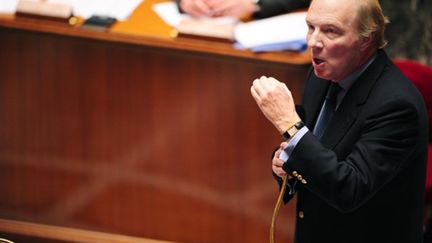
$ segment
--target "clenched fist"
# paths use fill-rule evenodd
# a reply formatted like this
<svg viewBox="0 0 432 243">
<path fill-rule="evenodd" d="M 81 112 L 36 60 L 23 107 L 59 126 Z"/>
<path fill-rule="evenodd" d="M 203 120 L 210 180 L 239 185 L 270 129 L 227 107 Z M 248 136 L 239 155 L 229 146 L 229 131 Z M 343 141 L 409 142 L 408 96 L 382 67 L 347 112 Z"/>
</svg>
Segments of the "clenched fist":
<svg viewBox="0 0 432 243">
<path fill-rule="evenodd" d="M 261 78 L 254 80 L 251 89 L 251 93 L 262 112 L 266 117 L 277 129 L 282 134 L 289 128 L 301 120 L 295 109 L 295 104 L 291 92 L 285 84 L 271 77 L 262 76 Z"/>
</svg>

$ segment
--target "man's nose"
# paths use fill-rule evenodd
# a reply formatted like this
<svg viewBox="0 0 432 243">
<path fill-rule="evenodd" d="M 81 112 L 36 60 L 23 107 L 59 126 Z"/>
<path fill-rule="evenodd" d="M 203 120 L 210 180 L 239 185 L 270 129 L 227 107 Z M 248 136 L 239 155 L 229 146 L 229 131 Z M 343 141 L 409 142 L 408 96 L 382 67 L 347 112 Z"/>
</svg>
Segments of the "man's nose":
<svg viewBox="0 0 432 243">
<path fill-rule="evenodd" d="M 323 46 L 323 45 L 319 31 L 315 31 L 309 34 L 308 33 L 307 43 L 309 48 L 322 48 Z"/>
</svg>

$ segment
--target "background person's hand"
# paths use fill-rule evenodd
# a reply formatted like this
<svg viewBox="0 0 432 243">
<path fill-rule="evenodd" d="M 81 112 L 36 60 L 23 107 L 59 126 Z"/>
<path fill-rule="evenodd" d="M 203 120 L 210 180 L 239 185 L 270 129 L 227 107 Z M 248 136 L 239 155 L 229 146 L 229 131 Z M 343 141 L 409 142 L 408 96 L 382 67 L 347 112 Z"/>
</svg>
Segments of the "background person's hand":
<svg viewBox="0 0 432 243">
<path fill-rule="evenodd" d="M 213 15 L 213 12 L 209 5 L 208 5 L 206 0 L 181 0 L 180 3 L 180 8 L 185 12 L 193 16 L 200 17 L 204 16 L 208 16 L 209 17 Z"/>
<path fill-rule="evenodd" d="M 208 6 L 212 9 L 214 17 L 225 16 L 235 17 L 240 19 L 244 17 L 250 17 L 256 9 L 256 7 L 252 0 L 203 0 L 207 2 Z"/>
</svg>

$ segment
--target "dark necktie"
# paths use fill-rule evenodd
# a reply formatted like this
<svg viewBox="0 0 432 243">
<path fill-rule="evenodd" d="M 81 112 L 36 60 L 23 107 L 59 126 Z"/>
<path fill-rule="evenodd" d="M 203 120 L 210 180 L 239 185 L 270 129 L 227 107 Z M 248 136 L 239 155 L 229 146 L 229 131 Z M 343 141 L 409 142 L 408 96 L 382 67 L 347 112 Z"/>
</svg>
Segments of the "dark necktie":
<svg viewBox="0 0 432 243">
<path fill-rule="evenodd" d="M 337 102 L 337 95 L 341 88 L 338 83 L 334 82 L 332 82 L 328 90 L 323 106 L 321 115 L 316 123 L 314 131 L 315 136 L 320 139 L 324 132 L 327 126 L 327 124 L 333 115 L 335 111 Z"/>
</svg>

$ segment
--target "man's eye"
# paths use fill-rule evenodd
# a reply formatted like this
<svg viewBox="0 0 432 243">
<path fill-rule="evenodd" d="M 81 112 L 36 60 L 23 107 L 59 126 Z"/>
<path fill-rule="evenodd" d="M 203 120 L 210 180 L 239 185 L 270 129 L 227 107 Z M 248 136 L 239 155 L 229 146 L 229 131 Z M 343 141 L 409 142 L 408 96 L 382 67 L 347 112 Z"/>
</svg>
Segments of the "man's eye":
<svg viewBox="0 0 432 243">
<path fill-rule="evenodd" d="M 323 32 L 330 38 L 334 38 L 340 35 L 340 33 L 337 29 L 331 28 L 327 28 L 329 29 L 324 29 Z"/>
</svg>

